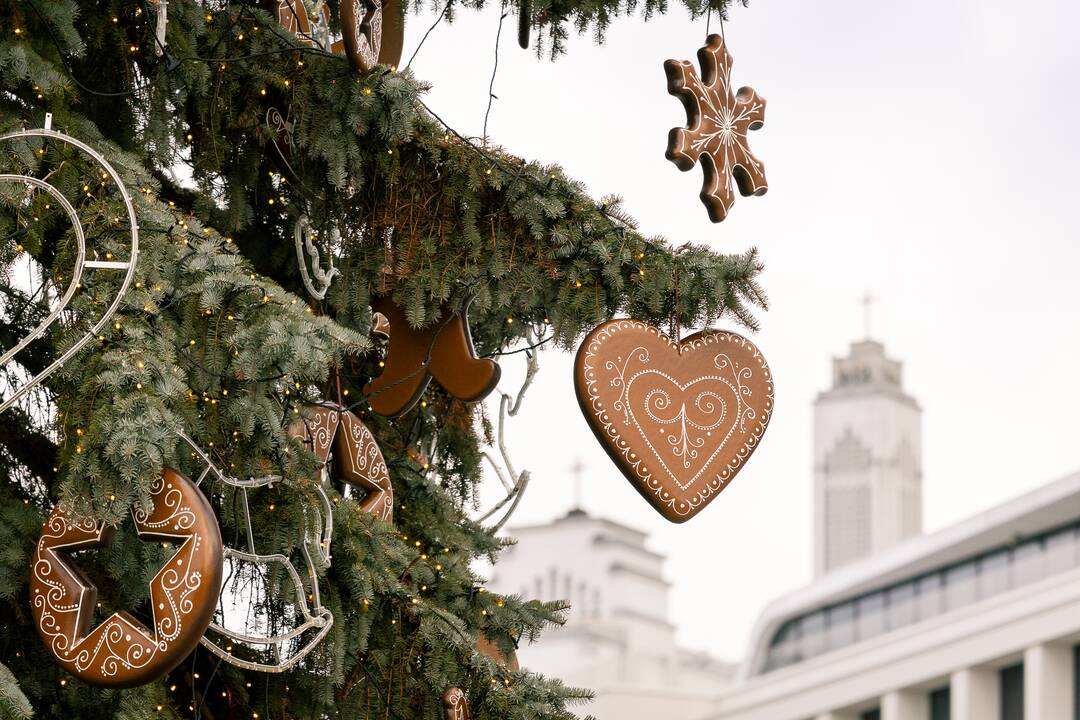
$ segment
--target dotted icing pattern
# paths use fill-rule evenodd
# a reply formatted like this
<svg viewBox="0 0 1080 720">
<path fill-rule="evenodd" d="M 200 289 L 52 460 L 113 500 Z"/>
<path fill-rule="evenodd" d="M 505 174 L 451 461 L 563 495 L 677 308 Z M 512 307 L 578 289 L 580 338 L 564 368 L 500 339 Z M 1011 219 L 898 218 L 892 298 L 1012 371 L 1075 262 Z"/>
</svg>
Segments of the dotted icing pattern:
<svg viewBox="0 0 1080 720">
<path fill-rule="evenodd" d="M 385 460 L 374 436 L 362 421 L 353 413 L 334 403 L 325 403 L 312 407 L 309 416 L 295 422 L 289 427 L 289 434 L 310 444 L 312 451 L 325 463 L 333 457 L 333 467 L 338 479 L 362 489 L 366 494 L 360 505 L 362 509 L 387 522 L 393 521 L 393 489 Z"/>
<path fill-rule="evenodd" d="M 726 331 L 704 331 L 676 344 L 654 327 L 635 320 L 612 320 L 594 329 L 580 346 L 576 363 L 575 381 L 580 406 L 592 429 L 626 477 L 659 512 L 673 522 L 683 522 L 697 513 L 731 481 L 755 450 L 769 422 L 773 407 L 773 384 L 768 365 L 758 349 L 746 338 Z"/>
<path fill-rule="evenodd" d="M 702 70 L 700 76 L 690 62 L 667 60 L 664 65 L 668 81 L 668 91 L 682 101 L 688 120 L 687 128 L 673 128 L 670 132 L 666 157 L 682 170 L 687 171 L 700 162 L 703 172 L 703 184 L 700 197 L 714 223 L 725 219 L 734 201 L 733 178 L 743 196 L 766 194 L 768 188 L 764 165 L 750 151 L 747 138 L 748 131 L 760 129 L 764 125 L 766 101 L 750 87 L 743 87 L 733 92 L 730 80 L 732 58 L 720 34 L 707 37 L 706 45 L 697 52 Z"/>
<path fill-rule="evenodd" d="M 31 576 L 31 606 L 40 635 L 56 659 L 69 672 L 88 683 L 122 688 L 147 682 L 169 673 L 198 644 L 212 617 L 222 576 L 222 542 L 214 513 L 200 491 L 182 474 L 168 468 L 151 487 L 151 508 L 131 510 L 140 539 L 179 542 L 178 549 L 150 582 L 149 590 L 152 630 L 125 612 L 117 612 L 91 631 L 90 626 L 98 591 L 67 561 L 66 552 L 106 545 L 113 535 L 112 529 L 97 523 L 74 520 L 57 507 L 46 521 L 35 553 Z"/>
</svg>

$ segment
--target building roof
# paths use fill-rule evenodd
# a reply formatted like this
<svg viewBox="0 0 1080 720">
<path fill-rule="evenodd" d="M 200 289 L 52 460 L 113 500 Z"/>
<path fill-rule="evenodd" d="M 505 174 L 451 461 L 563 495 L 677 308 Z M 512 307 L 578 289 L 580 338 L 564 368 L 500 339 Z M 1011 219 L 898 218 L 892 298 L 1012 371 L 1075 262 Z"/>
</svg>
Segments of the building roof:
<svg viewBox="0 0 1080 720">
<path fill-rule="evenodd" d="M 562 517 L 545 524 L 510 528 L 508 532 L 511 536 L 518 537 L 547 532 L 562 532 L 567 524 L 587 523 L 597 529 L 592 539 L 594 545 L 610 545 L 619 546 L 632 551 L 641 556 L 662 562 L 666 557 L 646 547 L 648 536 L 646 532 L 612 520 L 591 516 L 579 508 L 574 508 Z"/>
<path fill-rule="evenodd" d="M 802 588 L 772 601 L 761 614 L 751 635 L 750 645 L 740 674 L 744 679 L 761 672 L 771 640 L 785 621 L 841 601 L 905 580 L 996 548 L 1018 542 L 1025 538 L 1070 522 L 1080 515 L 1080 472 L 1076 472 L 936 532 L 912 538 L 887 551 L 837 569 Z"/>
</svg>

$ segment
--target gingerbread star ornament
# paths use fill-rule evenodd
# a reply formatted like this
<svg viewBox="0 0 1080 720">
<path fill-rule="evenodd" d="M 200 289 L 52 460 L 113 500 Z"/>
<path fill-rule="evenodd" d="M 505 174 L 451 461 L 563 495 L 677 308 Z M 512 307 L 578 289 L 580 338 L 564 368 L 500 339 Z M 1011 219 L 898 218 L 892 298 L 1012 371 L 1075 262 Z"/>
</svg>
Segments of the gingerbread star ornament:
<svg viewBox="0 0 1080 720">
<path fill-rule="evenodd" d="M 743 196 L 764 195 L 768 188 L 764 166 L 749 150 L 747 132 L 763 127 L 766 102 L 753 88 L 743 87 L 733 94 L 730 82 L 732 59 L 721 36 L 713 33 L 698 52 L 701 73 L 700 77 L 691 62 L 667 60 L 664 65 L 668 81 L 668 92 L 682 100 L 688 119 L 687 128 L 673 128 L 670 132 L 666 157 L 682 170 L 686 172 L 700 162 L 705 180 L 700 196 L 713 222 L 720 222 L 725 219 L 734 201 L 733 178 Z"/>
</svg>

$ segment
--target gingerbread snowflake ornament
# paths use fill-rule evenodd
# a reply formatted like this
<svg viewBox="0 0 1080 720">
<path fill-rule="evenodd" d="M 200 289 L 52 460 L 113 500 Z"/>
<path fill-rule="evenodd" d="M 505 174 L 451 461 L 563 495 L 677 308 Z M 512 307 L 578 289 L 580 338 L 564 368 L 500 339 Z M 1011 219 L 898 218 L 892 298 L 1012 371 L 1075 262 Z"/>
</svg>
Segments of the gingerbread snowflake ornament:
<svg viewBox="0 0 1080 720">
<path fill-rule="evenodd" d="M 670 132 L 666 157 L 682 170 L 687 171 L 700 161 L 704 175 L 704 183 L 700 196 L 713 222 L 723 222 L 734 200 L 732 176 L 743 196 L 762 195 L 768 190 L 763 164 L 748 150 L 747 131 L 762 128 L 766 102 L 752 88 L 743 87 L 733 94 L 730 82 L 732 59 L 720 35 L 712 34 L 697 54 L 702 72 L 700 78 L 691 62 L 667 60 L 664 65 L 668 81 L 668 92 L 682 100 L 688 119 L 688 128 L 673 128 Z"/>
</svg>

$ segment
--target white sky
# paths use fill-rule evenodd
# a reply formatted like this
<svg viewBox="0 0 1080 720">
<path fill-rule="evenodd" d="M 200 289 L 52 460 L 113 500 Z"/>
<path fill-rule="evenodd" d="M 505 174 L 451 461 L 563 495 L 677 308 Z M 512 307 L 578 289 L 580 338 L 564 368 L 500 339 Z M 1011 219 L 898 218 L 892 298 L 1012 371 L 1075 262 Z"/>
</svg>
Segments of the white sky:
<svg viewBox="0 0 1080 720">
<path fill-rule="evenodd" d="M 679 8 L 646 24 L 635 18 L 617 21 L 602 47 L 578 37 L 555 64 L 517 48 L 515 15 L 504 25 L 489 136 L 519 156 L 559 163 L 597 196 L 619 192 L 646 234 L 662 234 L 674 243 L 703 242 L 723 253 L 758 245 L 768 266 L 762 280 L 773 302 L 755 339 L 776 374 L 777 409 L 762 445 L 741 475 L 707 509 L 685 525 L 671 525 L 650 509 L 614 468 L 582 420 L 574 395 L 570 354 L 543 353 L 540 376 L 507 435 L 516 463 L 535 478 L 512 524 L 542 522 L 564 513 L 571 504 L 570 464 L 579 456 L 588 466 L 585 509 L 650 532 L 653 547 L 668 554 L 667 576 L 675 582 L 671 611 L 683 643 L 733 660 L 741 657 L 756 615 L 767 600 L 810 580 L 811 401 L 830 381 L 830 360 L 863 334 L 860 296 L 868 289 L 879 299 L 873 313 L 873 335 L 905 364 L 905 386 L 924 406 L 924 493 L 926 528 L 931 531 L 1080 468 L 1075 412 L 1080 403 L 1076 219 L 1080 158 L 1080 63 L 1075 44 L 1080 5 L 1062 0 L 1026 4 L 996 0 L 890 3 L 843 0 L 780 3 L 754 0 L 748 9 L 736 7 L 725 33 L 734 57 L 733 84 L 753 86 L 768 102 L 765 127 L 750 136 L 751 148 L 766 165 L 771 191 L 763 198 L 739 198 L 725 223 L 713 226 L 699 200 L 700 169 L 682 173 L 663 157 L 668 130 L 686 121 L 680 102 L 667 94 L 662 62 L 668 58 L 692 60 L 705 35 L 705 20 L 692 23 Z M 428 104 L 462 133 L 480 136 L 494 51 L 497 7 L 478 13 L 461 9 L 455 22 L 436 27 L 412 65 L 419 77 L 434 84 Z M 405 58 L 411 54 L 435 14 L 408 19 Z M 519 355 L 504 362 L 503 388 L 513 392 L 523 361 Z"/>
</svg>

